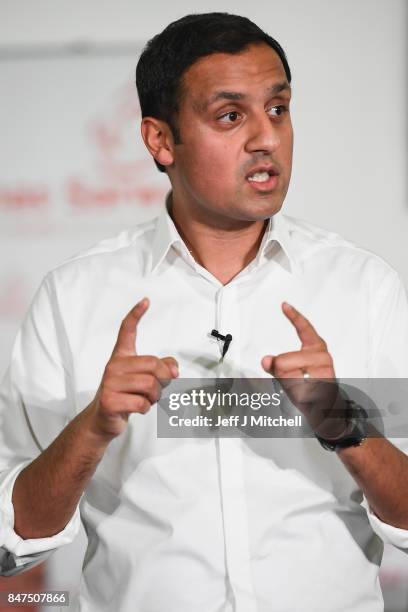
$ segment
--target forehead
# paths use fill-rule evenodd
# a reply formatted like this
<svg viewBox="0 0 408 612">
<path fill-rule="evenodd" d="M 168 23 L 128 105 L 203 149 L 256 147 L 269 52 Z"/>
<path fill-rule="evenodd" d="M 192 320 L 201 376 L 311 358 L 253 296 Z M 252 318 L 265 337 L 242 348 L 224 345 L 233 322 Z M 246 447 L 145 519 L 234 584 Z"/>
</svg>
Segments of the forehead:
<svg viewBox="0 0 408 612">
<path fill-rule="evenodd" d="M 186 70 L 183 76 L 183 98 L 195 99 L 204 97 L 208 98 L 213 91 L 224 89 L 237 89 L 241 91 L 268 87 L 279 81 L 286 81 L 286 76 L 283 65 L 277 53 L 269 45 L 261 44 L 252 45 L 237 54 L 217 53 L 201 58 Z"/>
</svg>

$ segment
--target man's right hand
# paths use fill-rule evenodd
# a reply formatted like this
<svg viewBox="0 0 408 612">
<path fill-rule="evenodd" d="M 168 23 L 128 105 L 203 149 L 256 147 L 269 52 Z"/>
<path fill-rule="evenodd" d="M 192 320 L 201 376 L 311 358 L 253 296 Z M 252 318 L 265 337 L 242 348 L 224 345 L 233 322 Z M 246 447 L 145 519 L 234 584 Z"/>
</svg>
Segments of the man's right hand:
<svg viewBox="0 0 408 612">
<path fill-rule="evenodd" d="M 73 515 L 78 502 L 111 440 L 120 434 L 125 428 L 130 414 L 134 412 L 145 413 L 158 399 L 165 383 L 178 375 L 177 361 L 171 357 L 138 356 L 135 349 L 137 325 L 149 306 L 149 301 L 145 298 L 135 306 L 123 320 L 112 355 L 105 369 L 101 383 L 94 400 L 71 421 L 45 450 L 20 472 L 14 484 L 12 498 L 15 519 L 14 528 L 17 534 L 24 539 L 49 537 L 58 533 L 64 528 Z"/>
<path fill-rule="evenodd" d="M 162 388 L 178 375 L 178 362 L 172 357 L 160 358 L 156 356 L 145 355 L 141 356 L 137 355 L 136 346 L 137 327 L 140 320 L 149 307 L 149 300 L 144 297 L 126 316 L 122 322 L 114 349 L 107 365 L 99 388 L 93 401 L 86 409 L 90 418 L 90 426 L 93 432 L 102 440 L 109 441 L 123 432 L 126 426 L 130 413 L 146 413 L 152 405 L 160 399 Z"/>
</svg>

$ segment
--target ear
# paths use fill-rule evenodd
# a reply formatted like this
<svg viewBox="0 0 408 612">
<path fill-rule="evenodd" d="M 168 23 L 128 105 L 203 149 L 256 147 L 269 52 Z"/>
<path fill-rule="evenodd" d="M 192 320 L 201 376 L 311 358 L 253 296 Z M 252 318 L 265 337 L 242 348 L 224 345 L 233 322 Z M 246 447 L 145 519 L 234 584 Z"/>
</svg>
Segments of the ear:
<svg viewBox="0 0 408 612">
<path fill-rule="evenodd" d="M 144 143 L 150 153 L 156 161 L 164 166 L 168 166 L 172 164 L 174 160 L 173 150 L 174 146 L 174 143 L 171 131 L 167 123 L 161 120 L 151 117 L 143 117 L 141 125 L 141 132 Z"/>
</svg>

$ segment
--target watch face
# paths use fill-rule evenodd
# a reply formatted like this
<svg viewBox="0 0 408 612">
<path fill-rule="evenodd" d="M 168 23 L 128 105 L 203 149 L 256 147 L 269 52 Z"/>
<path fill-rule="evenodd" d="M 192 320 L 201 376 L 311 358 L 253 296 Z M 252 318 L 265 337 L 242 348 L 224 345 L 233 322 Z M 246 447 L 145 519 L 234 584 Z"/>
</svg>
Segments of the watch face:
<svg viewBox="0 0 408 612">
<path fill-rule="evenodd" d="M 351 432 L 344 437 L 337 440 L 329 440 L 316 436 L 323 448 L 327 450 L 334 451 L 352 446 L 359 446 L 366 438 L 366 423 L 365 419 L 356 419 L 354 416 L 353 421 L 353 428 Z"/>
</svg>

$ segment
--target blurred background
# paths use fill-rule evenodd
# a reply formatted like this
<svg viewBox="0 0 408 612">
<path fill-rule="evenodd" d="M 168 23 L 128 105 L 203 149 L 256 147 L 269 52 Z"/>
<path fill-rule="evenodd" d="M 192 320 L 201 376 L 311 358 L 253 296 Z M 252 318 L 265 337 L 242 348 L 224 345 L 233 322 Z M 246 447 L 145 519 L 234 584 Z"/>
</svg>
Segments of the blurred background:
<svg viewBox="0 0 408 612">
<path fill-rule="evenodd" d="M 169 185 L 165 176 L 158 172 L 145 151 L 139 133 L 140 115 L 134 82 L 135 63 L 145 42 L 172 21 L 190 12 L 228 11 L 248 16 L 283 44 L 292 70 L 294 94 L 292 112 L 295 134 L 294 174 L 284 210 L 334 231 L 387 259 L 408 285 L 407 122 L 407 3 L 403 0 L 260 0 L 256 4 L 245 0 L 186 0 L 139 3 L 135 0 L 0 0 L 0 342 L 0 377 L 6 368 L 13 339 L 44 273 L 69 256 L 112 234 L 157 214 Z M 28 573 L 12 579 L 0 578 L 0 591 L 52 589 L 77 590 L 86 539 L 83 532 L 73 544 L 56 552 L 48 561 Z M 394 548 L 386 547 L 381 577 L 387 612 L 408 612 L 408 556 Z"/>
</svg>

